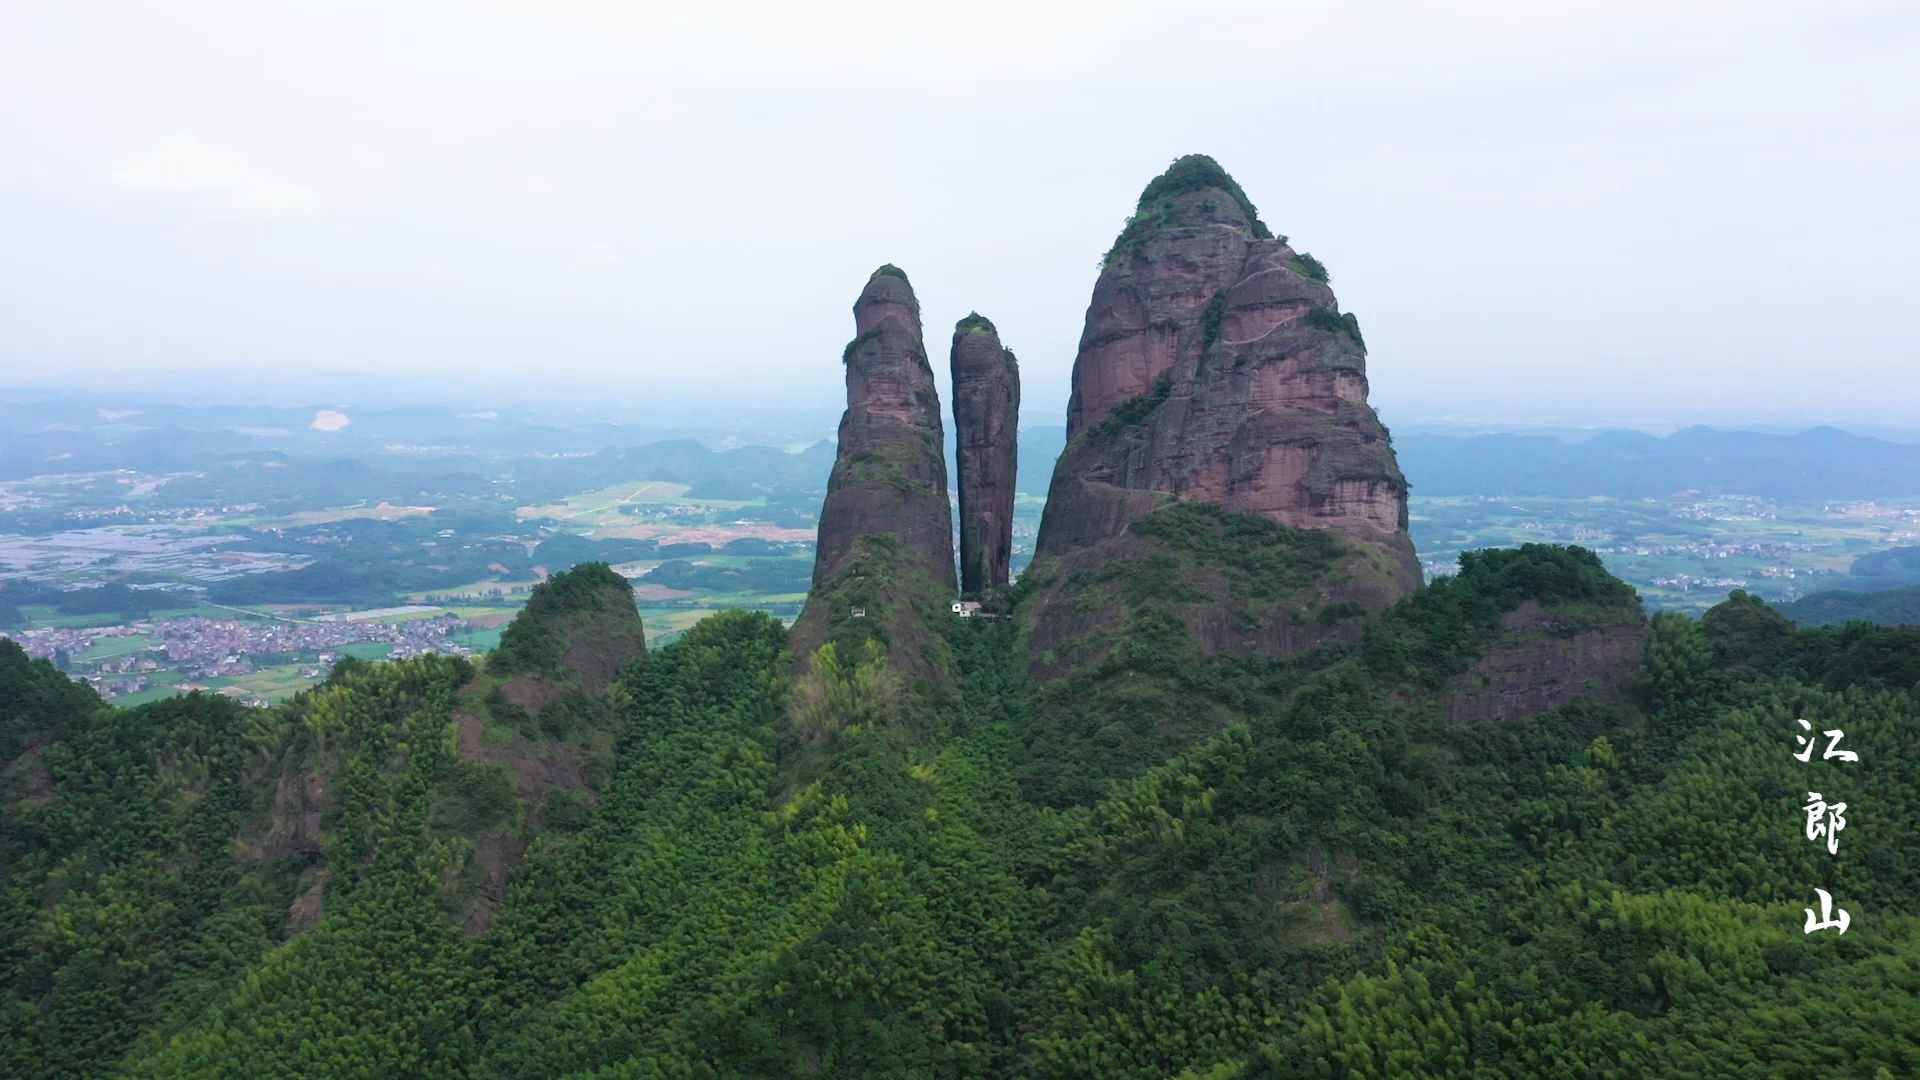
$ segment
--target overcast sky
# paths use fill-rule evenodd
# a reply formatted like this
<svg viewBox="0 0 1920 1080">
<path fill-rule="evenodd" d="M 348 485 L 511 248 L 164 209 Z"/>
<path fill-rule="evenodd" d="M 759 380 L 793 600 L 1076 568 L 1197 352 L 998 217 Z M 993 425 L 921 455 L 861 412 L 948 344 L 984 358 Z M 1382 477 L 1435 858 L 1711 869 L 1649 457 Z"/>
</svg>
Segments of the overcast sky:
<svg viewBox="0 0 1920 1080">
<path fill-rule="evenodd" d="M 726 396 L 835 406 L 852 299 L 879 262 L 907 268 L 920 296 L 939 370 L 953 320 L 978 308 L 1021 356 L 1029 423 L 1060 423 L 1072 358 L 1098 261 L 1146 182 L 1179 153 L 1210 152 L 1239 179 L 1271 227 L 1327 263 L 1340 299 L 1365 327 L 1374 397 L 1390 424 L 1456 418 L 1890 422 L 1913 418 L 1920 395 L 1914 300 L 1920 289 L 1920 4 L 1844 0 L 1434 3 L 1298 2 L 639 3 L 84 3 L 8 0 L 0 15 L 0 381 L 111 381 L 163 371 L 216 371 L 229 388 L 335 371 L 372 373 L 324 385 L 332 401 L 364 399 L 377 376 L 454 379 L 469 397 L 510 389 L 642 414 Z"/>
</svg>

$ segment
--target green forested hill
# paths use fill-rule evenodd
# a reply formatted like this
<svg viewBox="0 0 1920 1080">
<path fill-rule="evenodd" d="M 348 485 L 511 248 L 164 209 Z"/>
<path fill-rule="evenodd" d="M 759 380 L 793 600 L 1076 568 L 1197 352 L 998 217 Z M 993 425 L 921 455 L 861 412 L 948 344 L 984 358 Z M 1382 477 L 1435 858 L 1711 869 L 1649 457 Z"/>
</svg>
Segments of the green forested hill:
<svg viewBox="0 0 1920 1080">
<path fill-rule="evenodd" d="M 1920 647 L 1910 630 L 1799 630 L 1757 601 L 1738 596 L 1700 620 L 1656 618 L 1636 682 L 1515 721 L 1460 722 L 1441 702 L 1491 655 L 1636 622 L 1634 596 L 1576 548 L 1481 553 L 1368 626 L 1364 641 L 1281 662 L 1199 656 L 1168 626 L 1142 618 L 1099 667 L 1062 686 L 1030 683 L 1019 618 L 941 620 L 959 683 L 908 691 L 856 663 L 827 674 L 844 709 L 792 723 L 785 631 L 766 615 L 722 614 L 632 663 L 582 714 L 610 714 L 611 746 L 579 801 L 535 812 L 516 788 L 490 798 L 459 720 L 499 677 L 450 659 L 355 667 L 288 704 L 258 712 L 199 695 L 119 712 L 0 644 L 0 1076 L 285 1076 L 1913 1076 L 1920 1060 Z M 531 840 L 495 919 L 465 920 L 467 883 L 505 816 L 521 815 Z M 1802 834 L 1809 790 L 1849 803 L 1837 856 Z M 1795 761 L 1799 718 L 1843 731 L 1857 762 Z M 560 761 L 583 735 L 530 720 L 507 742 L 527 759 Z M 1801 932 L 1817 886 L 1853 915 L 1847 934 Z"/>
</svg>

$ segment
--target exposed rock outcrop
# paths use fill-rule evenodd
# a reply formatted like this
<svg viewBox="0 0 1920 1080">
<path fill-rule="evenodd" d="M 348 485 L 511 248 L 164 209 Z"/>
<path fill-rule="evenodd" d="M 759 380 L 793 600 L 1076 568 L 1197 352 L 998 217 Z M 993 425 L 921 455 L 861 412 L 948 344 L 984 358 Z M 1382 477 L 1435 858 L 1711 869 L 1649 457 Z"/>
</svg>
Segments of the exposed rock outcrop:
<svg viewBox="0 0 1920 1080">
<path fill-rule="evenodd" d="M 1440 697 L 1440 717 L 1451 726 L 1485 721 L 1512 722 L 1583 699 L 1610 701 L 1624 698 L 1643 666 L 1648 627 L 1644 616 L 1635 609 L 1612 621 L 1595 625 L 1581 625 L 1530 600 L 1502 616 L 1500 640 L 1467 670 L 1450 680 Z"/>
<path fill-rule="evenodd" d="M 1017 461 L 1017 426 L 1020 395 L 1019 372 L 1014 354 L 1002 345 L 992 322 L 976 313 L 963 318 L 956 326 L 950 354 L 956 431 L 956 475 L 960 521 L 960 586 L 963 593 L 976 594 L 1003 588 L 1008 585 Z"/>
<path fill-rule="evenodd" d="M 1353 635 L 1357 623 L 1324 613 L 1377 612 L 1415 588 L 1422 578 L 1407 531 L 1407 489 L 1384 428 L 1366 400 L 1365 350 L 1354 317 L 1340 313 L 1322 265 L 1267 231 L 1239 186 L 1208 157 L 1183 157 L 1145 189 L 1136 212 L 1110 252 L 1093 293 L 1074 371 L 1068 418 L 1069 445 L 1055 466 L 1033 570 L 1049 578 L 1151 552 L 1132 526 L 1170 501 L 1202 501 L 1289 527 L 1331 531 L 1346 543 L 1340 565 L 1287 610 L 1237 612 L 1231 626 L 1207 625 L 1204 602 L 1188 622 L 1204 651 L 1291 652 L 1328 637 Z M 1086 622 L 1085 601 L 1069 606 L 1043 592 L 1032 607 L 1035 654 L 1087 629 L 1068 631 L 1065 622 Z"/>
<path fill-rule="evenodd" d="M 890 264 L 874 271 L 855 304 L 856 335 L 843 352 L 848 403 L 840 425 L 837 454 L 820 516 L 813 587 L 790 636 L 793 652 L 803 661 L 829 639 L 851 644 L 878 639 L 894 662 L 909 673 L 943 678 L 928 620 L 940 610 L 956 586 L 941 410 L 923 340 L 917 300 L 904 273 Z"/>
</svg>

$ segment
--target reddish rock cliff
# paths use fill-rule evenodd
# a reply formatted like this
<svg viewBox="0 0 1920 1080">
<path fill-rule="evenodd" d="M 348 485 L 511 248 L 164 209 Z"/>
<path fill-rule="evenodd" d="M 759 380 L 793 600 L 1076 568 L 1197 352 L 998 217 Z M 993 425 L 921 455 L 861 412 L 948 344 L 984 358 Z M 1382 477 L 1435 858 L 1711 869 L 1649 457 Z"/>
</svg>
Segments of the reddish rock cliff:
<svg viewBox="0 0 1920 1080">
<path fill-rule="evenodd" d="M 1642 668 L 1648 630 L 1646 618 L 1635 608 L 1611 620 L 1585 625 L 1546 609 L 1536 601 L 1529 601 L 1502 616 L 1500 640 L 1466 671 L 1449 681 L 1439 703 L 1439 714 L 1447 724 L 1460 725 L 1484 721 L 1511 722 L 1584 699 L 1611 701 L 1624 699 Z"/>
<path fill-rule="evenodd" d="M 957 324 L 952 341 L 951 366 L 956 434 L 956 482 L 959 502 L 961 590 L 970 595 L 1002 588 L 1008 584 L 1017 457 L 1017 425 L 1020 394 L 1019 372 L 1013 353 L 1002 346 L 992 322 L 972 313 Z"/>
<path fill-rule="evenodd" d="M 803 659 L 831 637 L 879 638 L 895 661 L 910 672 L 934 673 L 918 660 L 927 643 L 926 612 L 941 606 L 956 588 L 951 513 L 948 497 L 941 409 L 923 342 L 917 301 L 905 274 L 889 264 L 875 271 L 855 303 L 856 335 L 844 352 L 848 404 L 840 425 L 837 456 L 820 516 L 812 592 L 792 631 L 793 651 Z"/>
<path fill-rule="evenodd" d="M 1038 542 L 1035 570 L 1053 576 L 1137 550 L 1132 524 L 1172 500 L 1199 500 L 1291 527 L 1332 531 L 1344 540 L 1350 557 L 1316 592 L 1315 605 L 1371 611 L 1384 608 L 1420 584 L 1421 575 L 1407 531 L 1407 488 L 1383 427 L 1368 403 L 1364 348 L 1354 317 L 1341 314 L 1321 264 L 1269 233 L 1236 183 L 1209 158 L 1183 158 L 1148 186 L 1096 282 L 1074 370 L 1068 418 L 1069 445 L 1056 466 Z M 1197 617 L 1193 627 L 1204 648 L 1294 651 L 1309 639 L 1350 634 L 1337 619 L 1314 623 L 1310 630 L 1253 626 L 1250 614 L 1233 633 L 1211 633 Z M 1068 617 L 1043 594 L 1035 606 L 1036 650 L 1065 637 L 1048 626 Z"/>
</svg>

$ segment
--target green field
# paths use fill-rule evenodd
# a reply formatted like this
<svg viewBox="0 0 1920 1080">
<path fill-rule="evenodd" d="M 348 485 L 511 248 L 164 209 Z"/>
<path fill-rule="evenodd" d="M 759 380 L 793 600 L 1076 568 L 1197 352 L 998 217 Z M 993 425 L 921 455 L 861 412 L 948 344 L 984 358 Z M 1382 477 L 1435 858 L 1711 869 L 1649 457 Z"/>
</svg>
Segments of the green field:
<svg viewBox="0 0 1920 1080">
<path fill-rule="evenodd" d="M 456 632 L 449 636 L 454 643 L 470 649 L 477 653 L 490 651 L 499 643 L 501 628 L 475 628 Z"/>
<path fill-rule="evenodd" d="M 215 691 L 238 690 L 243 697 L 256 697 L 275 702 L 315 685 L 317 680 L 306 677 L 303 672 L 312 668 L 311 664 L 287 664 L 264 667 L 246 675 L 215 678 L 207 681 L 209 689 Z"/>
<path fill-rule="evenodd" d="M 180 692 L 176 685 L 184 679 L 180 672 L 164 671 L 152 673 L 147 676 L 150 686 L 145 690 L 108 699 L 109 703 L 118 707 L 131 707 L 172 696 Z"/>
<path fill-rule="evenodd" d="M 729 500 L 688 497 L 689 485 L 654 480 L 624 483 L 567 497 L 556 503 L 521 507 L 516 512 L 520 520 L 547 519 L 562 522 L 575 529 L 599 530 L 652 522 L 653 518 L 623 511 L 621 507 L 672 504 L 698 507 L 709 510 L 735 510 L 757 504 L 748 500 Z"/>
<path fill-rule="evenodd" d="M 386 658 L 392 651 L 392 644 L 377 642 L 362 642 L 342 646 L 338 652 L 363 660 L 378 660 Z"/>
<path fill-rule="evenodd" d="M 102 637 L 95 640 L 92 647 L 72 656 L 74 663 L 84 663 L 141 652 L 149 648 L 153 642 L 152 638 L 142 635 L 129 635 L 114 637 Z"/>
</svg>

